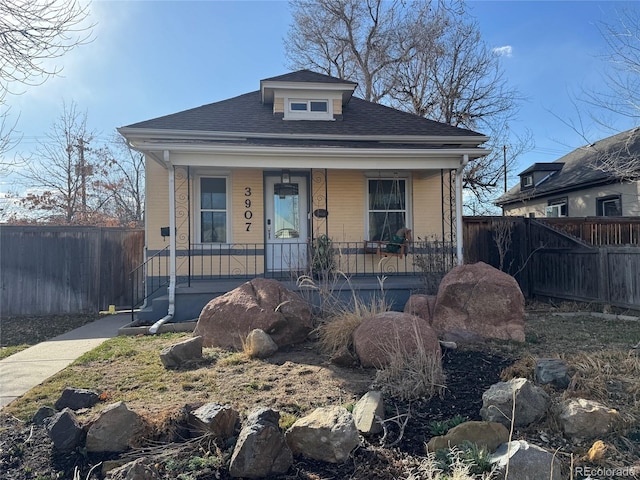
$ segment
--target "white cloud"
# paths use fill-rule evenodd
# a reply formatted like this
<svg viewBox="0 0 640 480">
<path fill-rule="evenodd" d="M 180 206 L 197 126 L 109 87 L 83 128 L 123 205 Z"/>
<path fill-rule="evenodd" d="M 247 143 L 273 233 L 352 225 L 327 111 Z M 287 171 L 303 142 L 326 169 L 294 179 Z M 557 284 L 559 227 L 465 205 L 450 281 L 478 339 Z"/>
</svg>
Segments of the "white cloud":
<svg viewBox="0 0 640 480">
<path fill-rule="evenodd" d="M 495 47 L 492 52 L 498 56 L 512 57 L 512 46 L 508 45 L 507 46 Z"/>
</svg>

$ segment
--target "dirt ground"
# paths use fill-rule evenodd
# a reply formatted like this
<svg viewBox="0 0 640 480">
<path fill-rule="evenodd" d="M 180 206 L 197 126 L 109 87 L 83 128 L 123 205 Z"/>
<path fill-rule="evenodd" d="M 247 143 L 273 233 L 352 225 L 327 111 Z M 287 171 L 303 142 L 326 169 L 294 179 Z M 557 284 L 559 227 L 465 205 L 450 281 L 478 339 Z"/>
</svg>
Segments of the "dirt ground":
<svg viewBox="0 0 640 480">
<path fill-rule="evenodd" d="M 483 392 L 506 375 L 531 375 L 531 357 L 560 357 L 575 363 L 585 355 L 600 355 L 608 351 L 631 355 L 630 347 L 640 340 L 640 323 L 582 316 L 561 317 L 547 310 L 530 312 L 527 319 L 527 340 L 523 345 L 504 342 L 486 342 L 444 351 L 443 364 L 447 384 L 442 395 L 409 403 L 386 399 L 387 416 L 409 414 L 409 420 L 400 437 L 400 427 L 390 422 L 388 436 L 381 445 L 381 435 L 365 438 L 346 464 L 334 465 L 297 458 L 289 473 L 277 479 L 367 479 L 394 480 L 406 477 L 405 466 L 409 457 L 424 456 L 424 444 L 431 438 L 434 422 L 447 420 L 458 415 L 478 421 Z M 331 364 L 325 356 L 320 355 L 312 342 L 279 351 L 270 359 L 245 362 L 218 362 L 189 371 L 194 385 L 182 384 L 181 393 L 154 398 L 132 398 L 126 405 L 137 411 L 145 409 L 150 417 L 158 417 L 162 412 L 177 411 L 187 403 L 196 405 L 209 401 L 232 404 L 243 416 L 258 405 L 270 407 L 297 417 L 319 405 L 350 405 L 371 387 L 376 371 L 358 368 L 342 368 Z M 76 469 L 84 480 L 91 467 L 110 458 L 79 452 L 63 455 L 54 451 L 44 429 L 0 413 L 0 478 L 20 480 L 72 479 Z M 164 479 L 194 480 L 229 478 L 225 467 L 210 465 L 192 470 L 187 460 L 215 451 L 227 461 L 232 450 L 230 445 L 208 446 L 193 443 L 186 446 L 173 445 L 161 447 L 165 455 L 169 452 L 173 463 L 161 462 L 160 469 Z M 572 453 L 576 462 L 588 450 L 589 444 L 574 445 L 561 436 L 551 422 L 528 429 L 515 430 L 513 438 L 526 439 L 557 453 L 566 467 L 570 464 Z M 632 418 L 624 431 L 604 439 L 608 447 L 607 465 L 640 465 L 640 425 L 637 418 Z M 625 379 L 612 375 L 603 380 L 605 384 L 600 394 L 607 396 L 611 407 L 624 412 L 636 412 L 640 407 L 640 383 L 628 385 Z M 220 381 L 214 391 L 198 388 L 199 368 L 214 368 Z M 106 377 L 126 377 L 126 367 L 122 371 L 116 362 L 105 366 L 101 384 L 108 385 L 114 380 Z M 129 452 L 132 458 L 156 450 L 148 449 Z M 183 465 L 181 470 L 169 468 L 176 464 Z M 95 473 L 89 478 L 102 478 Z"/>
</svg>

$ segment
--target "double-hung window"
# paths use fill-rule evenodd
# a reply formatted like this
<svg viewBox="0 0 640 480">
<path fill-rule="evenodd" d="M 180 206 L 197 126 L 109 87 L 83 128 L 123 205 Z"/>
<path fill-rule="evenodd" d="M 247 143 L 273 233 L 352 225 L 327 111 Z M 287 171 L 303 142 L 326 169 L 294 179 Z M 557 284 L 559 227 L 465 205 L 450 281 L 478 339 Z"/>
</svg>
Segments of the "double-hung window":
<svg viewBox="0 0 640 480">
<path fill-rule="evenodd" d="M 407 206 L 407 178 L 398 178 L 388 179 L 378 178 L 376 179 L 368 179 L 368 218 L 369 240 L 381 240 L 386 241 L 390 240 L 395 233 L 402 228 L 406 228 L 408 215 Z"/>
<path fill-rule="evenodd" d="M 224 177 L 200 177 L 200 243 L 227 243 L 227 220 L 228 216 L 227 207 L 227 179 Z"/>
</svg>

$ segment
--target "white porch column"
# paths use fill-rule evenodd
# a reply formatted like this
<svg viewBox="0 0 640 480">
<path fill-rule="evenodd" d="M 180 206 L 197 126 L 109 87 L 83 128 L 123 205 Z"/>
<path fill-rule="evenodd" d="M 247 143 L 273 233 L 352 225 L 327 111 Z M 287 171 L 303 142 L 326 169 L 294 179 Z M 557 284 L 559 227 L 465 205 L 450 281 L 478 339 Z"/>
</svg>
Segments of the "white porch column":
<svg viewBox="0 0 640 480">
<path fill-rule="evenodd" d="M 463 201 L 462 179 L 463 171 L 469 160 L 469 155 L 464 154 L 459 167 L 457 168 L 455 178 L 455 190 L 456 224 L 456 238 L 457 260 L 458 265 L 462 265 L 464 261 L 463 258 L 463 223 L 462 219 Z"/>
<path fill-rule="evenodd" d="M 170 244 L 169 279 L 169 286 L 168 290 L 170 311 L 174 305 L 176 280 L 176 241 L 175 188 L 175 172 L 174 167 L 171 163 L 170 159 L 169 150 L 164 150 L 164 161 L 168 167 L 169 179 L 169 214 Z M 168 314 L 172 314 L 175 312 L 171 311 Z"/>
</svg>

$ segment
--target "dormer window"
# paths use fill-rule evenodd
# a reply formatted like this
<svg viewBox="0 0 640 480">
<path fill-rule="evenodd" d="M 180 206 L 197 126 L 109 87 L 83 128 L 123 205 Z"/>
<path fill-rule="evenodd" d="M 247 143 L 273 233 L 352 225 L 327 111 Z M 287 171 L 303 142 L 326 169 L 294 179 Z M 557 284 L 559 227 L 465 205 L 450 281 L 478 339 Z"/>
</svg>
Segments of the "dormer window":
<svg viewBox="0 0 640 480">
<path fill-rule="evenodd" d="M 333 115 L 331 111 L 331 104 L 329 99 L 303 98 L 288 98 L 286 103 L 287 107 L 285 111 L 285 120 L 333 120 Z"/>
<path fill-rule="evenodd" d="M 522 181 L 521 187 L 524 188 L 529 188 L 533 187 L 533 175 L 527 174 L 529 175 L 523 175 L 522 178 L 521 183 Z"/>
<path fill-rule="evenodd" d="M 328 101 L 324 100 L 291 100 L 289 106 L 290 104 L 290 111 L 295 112 L 322 112 L 326 113 L 328 110 Z"/>
</svg>

